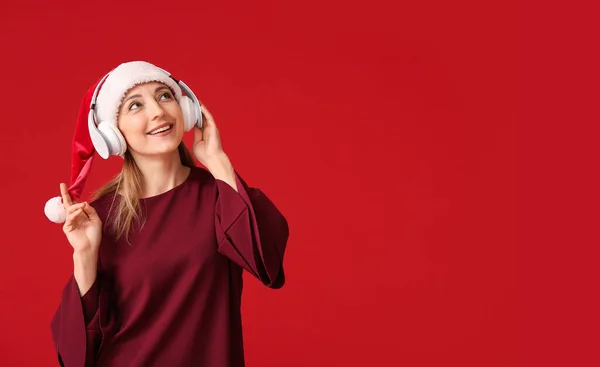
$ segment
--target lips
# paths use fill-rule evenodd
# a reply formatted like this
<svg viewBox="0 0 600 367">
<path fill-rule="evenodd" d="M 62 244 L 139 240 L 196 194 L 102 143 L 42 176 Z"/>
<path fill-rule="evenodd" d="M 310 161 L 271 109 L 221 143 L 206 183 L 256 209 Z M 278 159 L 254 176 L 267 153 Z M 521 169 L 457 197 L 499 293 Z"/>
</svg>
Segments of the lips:
<svg viewBox="0 0 600 367">
<path fill-rule="evenodd" d="M 167 123 L 163 124 L 162 124 L 154 128 L 154 129 L 147 133 L 149 135 L 155 135 L 164 132 L 168 131 L 173 128 L 173 124 Z"/>
</svg>

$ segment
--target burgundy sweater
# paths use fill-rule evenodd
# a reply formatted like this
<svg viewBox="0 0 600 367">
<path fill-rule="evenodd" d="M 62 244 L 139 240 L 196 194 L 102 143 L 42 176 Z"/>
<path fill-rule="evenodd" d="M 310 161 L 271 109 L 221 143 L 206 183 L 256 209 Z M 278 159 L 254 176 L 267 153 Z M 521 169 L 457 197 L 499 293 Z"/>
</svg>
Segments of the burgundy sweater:
<svg viewBox="0 0 600 367">
<path fill-rule="evenodd" d="M 52 336 L 60 364 L 67 367 L 103 367 L 120 366 L 133 367 L 172 366 L 235 367 L 244 366 L 241 314 L 242 273 L 244 268 L 268 287 L 279 288 L 284 285 L 283 257 L 289 233 L 287 221 L 274 205 L 260 190 L 250 187 L 236 174 L 237 192 L 224 181 L 217 180 L 206 170 L 195 166 L 184 183 L 162 194 L 141 200 L 146 219 L 144 227 L 130 236 L 131 245 L 123 240 L 116 240 L 105 223 L 114 195 L 107 195 L 92 203 L 104 223 L 98 263 L 98 276 L 90 290 L 81 297 L 74 276 L 70 277 L 63 291 L 61 302 L 51 324 Z"/>
</svg>

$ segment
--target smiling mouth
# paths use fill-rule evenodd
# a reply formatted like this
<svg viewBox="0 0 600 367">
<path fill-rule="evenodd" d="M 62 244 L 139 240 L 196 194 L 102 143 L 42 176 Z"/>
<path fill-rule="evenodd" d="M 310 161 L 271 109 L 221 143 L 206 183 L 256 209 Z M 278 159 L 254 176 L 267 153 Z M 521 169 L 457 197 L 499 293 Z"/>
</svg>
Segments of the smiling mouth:
<svg viewBox="0 0 600 367">
<path fill-rule="evenodd" d="M 148 135 L 154 135 L 168 131 L 172 129 L 173 125 L 172 124 L 168 124 L 170 125 L 164 126 L 162 127 L 154 130 L 148 133 Z"/>
</svg>

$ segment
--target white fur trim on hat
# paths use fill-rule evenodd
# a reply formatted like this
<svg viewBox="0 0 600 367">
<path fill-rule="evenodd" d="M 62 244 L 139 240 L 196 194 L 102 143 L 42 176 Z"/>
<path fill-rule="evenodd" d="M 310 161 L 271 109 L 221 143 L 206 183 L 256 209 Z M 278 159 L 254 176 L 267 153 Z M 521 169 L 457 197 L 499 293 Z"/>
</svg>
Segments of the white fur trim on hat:
<svg viewBox="0 0 600 367">
<path fill-rule="evenodd" d="M 105 121 L 111 121 L 116 124 L 118 113 L 123 99 L 129 90 L 137 85 L 149 82 L 159 82 L 168 86 L 175 93 L 175 98 L 179 101 L 182 96 L 182 91 L 178 84 L 169 76 L 163 71 L 157 67 L 145 61 L 132 61 L 120 65 L 112 71 L 101 86 L 97 97 L 96 108 L 96 114 L 98 122 Z"/>
</svg>

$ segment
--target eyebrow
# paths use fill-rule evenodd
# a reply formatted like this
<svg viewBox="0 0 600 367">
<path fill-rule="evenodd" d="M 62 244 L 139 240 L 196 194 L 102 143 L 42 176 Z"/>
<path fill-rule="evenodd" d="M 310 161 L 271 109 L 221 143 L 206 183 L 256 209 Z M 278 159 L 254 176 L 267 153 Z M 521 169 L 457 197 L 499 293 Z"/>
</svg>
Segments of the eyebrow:
<svg viewBox="0 0 600 367">
<path fill-rule="evenodd" d="M 125 104 L 128 100 L 141 97 L 141 95 L 137 94 L 135 95 L 129 96 L 129 97 L 125 99 L 122 103 L 122 105 L 126 105 Z M 156 93 L 161 90 L 164 89 L 166 89 L 170 91 L 170 88 L 166 86 L 162 85 L 162 86 L 157 87 L 154 93 Z"/>
</svg>

